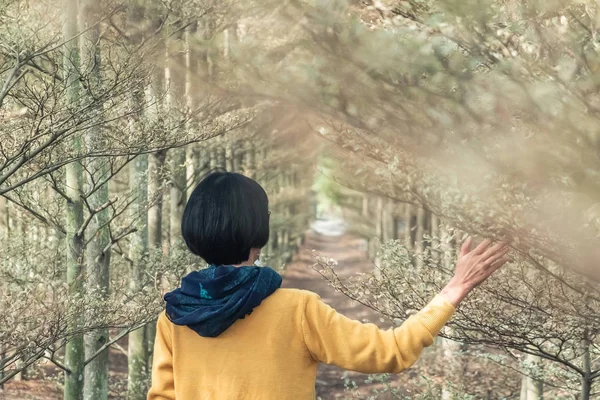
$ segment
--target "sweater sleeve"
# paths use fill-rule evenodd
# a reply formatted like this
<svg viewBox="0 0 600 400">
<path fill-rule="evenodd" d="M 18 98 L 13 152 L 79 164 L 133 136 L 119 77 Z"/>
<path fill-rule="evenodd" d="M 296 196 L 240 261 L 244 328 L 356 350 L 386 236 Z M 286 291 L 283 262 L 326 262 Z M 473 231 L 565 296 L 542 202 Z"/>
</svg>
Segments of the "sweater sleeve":
<svg viewBox="0 0 600 400">
<path fill-rule="evenodd" d="M 311 293 L 306 296 L 302 327 L 305 343 L 314 360 L 338 366 L 345 369 L 365 373 L 398 373 L 410 367 L 418 358 L 424 348 L 431 345 L 434 337 L 451 317 L 455 310 L 454 306 L 441 296 L 437 296 L 422 310 L 409 318 L 398 328 L 383 331 L 373 324 L 366 324 L 346 318 L 321 301 L 318 295 Z"/>
<path fill-rule="evenodd" d="M 154 346 L 152 373 L 152 384 L 146 400 L 174 400 L 175 396 L 172 346 L 168 321 L 164 312 L 159 317 L 157 323 L 156 336 Z"/>
</svg>

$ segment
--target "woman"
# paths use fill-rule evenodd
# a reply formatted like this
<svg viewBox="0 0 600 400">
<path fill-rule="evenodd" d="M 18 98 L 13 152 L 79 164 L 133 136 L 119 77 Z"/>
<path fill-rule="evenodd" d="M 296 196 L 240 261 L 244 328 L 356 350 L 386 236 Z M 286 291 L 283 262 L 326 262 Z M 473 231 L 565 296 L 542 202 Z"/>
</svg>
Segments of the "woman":
<svg viewBox="0 0 600 400">
<path fill-rule="evenodd" d="M 454 276 L 442 291 L 421 311 L 407 319 L 400 327 L 384 331 L 371 324 L 364 324 L 344 317 L 321 301 L 317 295 L 308 291 L 280 288 L 282 278 L 271 268 L 253 266 L 269 237 L 269 215 L 267 194 L 258 183 L 240 174 L 217 172 L 206 177 L 191 194 L 182 218 L 182 233 L 188 248 L 211 266 L 207 269 L 193 272 L 183 278 L 180 288 L 165 295 L 166 311 L 158 318 L 149 400 L 169 399 L 186 400 L 222 399 L 301 400 L 314 399 L 317 364 L 321 362 L 364 373 L 398 373 L 412 365 L 441 329 L 467 294 L 507 261 L 508 246 L 485 240 L 471 251 L 471 238 L 462 245 Z"/>
</svg>

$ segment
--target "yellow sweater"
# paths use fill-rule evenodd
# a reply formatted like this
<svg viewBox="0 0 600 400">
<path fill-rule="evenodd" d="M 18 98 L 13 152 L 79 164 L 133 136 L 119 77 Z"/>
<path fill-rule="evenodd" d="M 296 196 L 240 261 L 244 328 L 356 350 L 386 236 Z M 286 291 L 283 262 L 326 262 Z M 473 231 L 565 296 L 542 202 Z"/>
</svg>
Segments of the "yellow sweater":
<svg viewBox="0 0 600 400">
<path fill-rule="evenodd" d="M 232 400 L 236 399 L 253 400 L 311 400 L 315 398 L 315 384 L 318 362 L 333 364 L 345 369 L 366 373 L 397 373 L 409 367 L 417 360 L 423 349 L 433 343 L 433 338 L 454 313 L 454 307 L 441 296 L 436 296 L 425 309 L 407 319 L 400 327 L 385 331 L 372 324 L 365 324 L 346 318 L 324 303 L 313 292 L 291 289 L 278 289 L 248 316 L 237 321 L 221 335 L 215 338 L 202 337 L 188 327 L 173 325 L 163 312 L 158 319 L 152 373 L 152 384 L 147 400 Z"/>
</svg>

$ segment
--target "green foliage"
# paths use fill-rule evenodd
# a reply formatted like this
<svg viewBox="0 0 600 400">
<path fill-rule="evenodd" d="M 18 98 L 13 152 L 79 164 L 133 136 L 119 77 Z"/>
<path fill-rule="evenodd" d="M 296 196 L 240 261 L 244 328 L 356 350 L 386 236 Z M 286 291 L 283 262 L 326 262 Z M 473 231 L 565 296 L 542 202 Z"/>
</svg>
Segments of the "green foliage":
<svg viewBox="0 0 600 400">
<path fill-rule="evenodd" d="M 313 189 L 316 191 L 319 202 L 319 204 L 327 205 L 340 206 L 342 203 L 343 193 L 343 188 L 337 183 L 333 180 L 327 176 L 327 171 L 323 169 L 317 177 L 313 186 Z"/>
</svg>

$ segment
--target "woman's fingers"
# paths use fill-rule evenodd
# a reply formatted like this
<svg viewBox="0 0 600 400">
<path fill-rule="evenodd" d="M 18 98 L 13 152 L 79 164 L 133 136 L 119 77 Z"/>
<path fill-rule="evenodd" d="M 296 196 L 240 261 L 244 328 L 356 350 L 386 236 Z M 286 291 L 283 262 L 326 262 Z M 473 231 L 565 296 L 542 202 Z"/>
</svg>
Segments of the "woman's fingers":
<svg viewBox="0 0 600 400">
<path fill-rule="evenodd" d="M 499 269 L 501 267 L 509 261 L 512 259 L 510 257 L 505 255 L 498 259 L 493 262 L 490 266 L 492 273 Z"/>
<path fill-rule="evenodd" d="M 504 249 L 508 248 L 508 244 L 504 242 L 499 242 L 492 246 L 487 249 L 481 256 L 481 257 L 484 261 L 488 259 L 498 253 L 504 251 Z"/>
<path fill-rule="evenodd" d="M 501 250 L 492 255 L 491 256 L 484 260 L 484 264 L 488 266 L 492 265 L 498 260 L 505 256 L 510 250 L 511 249 L 507 246 Z"/>
<path fill-rule="evenodd" d="M 469 253 L 471 250 L 472 241 L 472 237 L 470 235 L 463 243 L 460 250 L 460 257 L 462 257 Z"/>
<path fill-rule="evenodd" d="M 490 239 L 485 239 L 473 250 L 473 254 L 478 255 L 483 254 L 492 242 Z"/>
<path fill-rule="evenodd" d="M 481 271 L 482 275 L 477 286 L 486 280 L 507 262 L 510 260 L 510 257 L 505 254 L 509 251 L 503 252 L 505 251 L 499 253 L 492 258 L 488 259 L 489 263 L 486 261 Z"/>
</svg>

